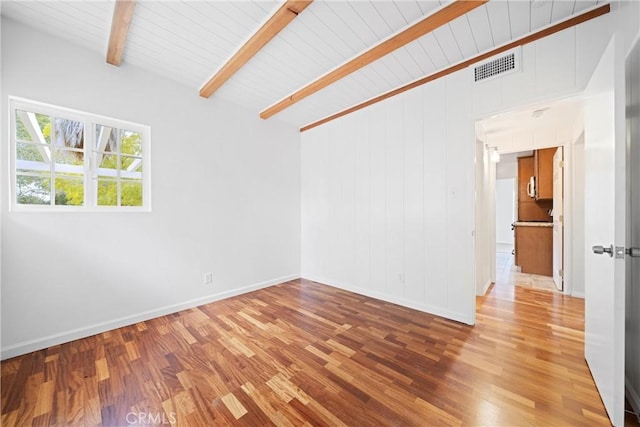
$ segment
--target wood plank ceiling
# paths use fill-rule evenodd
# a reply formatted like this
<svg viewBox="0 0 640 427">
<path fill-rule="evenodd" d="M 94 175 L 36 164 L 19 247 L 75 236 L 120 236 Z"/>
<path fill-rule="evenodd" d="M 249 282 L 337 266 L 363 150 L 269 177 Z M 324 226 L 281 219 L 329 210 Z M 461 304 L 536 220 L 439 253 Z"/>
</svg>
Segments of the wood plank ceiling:
<svg viewBox="0 0 640 427">
<path fill-rule="evenodd" d="M 368 1 L 314 1 L 218 89 L 213 96 L 232 101 L 258 113 L 419 20 L 447 6 L 449 0 L 372 0 Z M 274 118 L 301 127 L 453 65 L 606 2 L 601 0 L 492 0 L 343 78 L 275 115 Z M 196 97 L 201 88 L 280 7 L 279 1 L 137 1 L 127 39 L 123 62 L 159 74 L 192 88 Z M 1 12 L 4 16 L 57 35 L 105 55 L 114 8 L 114 1 L 21 1 L 3 0 Z"/>
</svg>

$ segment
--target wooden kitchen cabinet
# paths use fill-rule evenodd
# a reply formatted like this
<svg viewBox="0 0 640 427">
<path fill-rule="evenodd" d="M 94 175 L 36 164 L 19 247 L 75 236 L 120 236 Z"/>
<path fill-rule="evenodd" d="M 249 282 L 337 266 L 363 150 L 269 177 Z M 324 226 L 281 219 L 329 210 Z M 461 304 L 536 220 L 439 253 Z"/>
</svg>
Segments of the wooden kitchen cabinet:
<svg viewBox="0 0 640 427">
<path fill-rule="evenodd" d="M 549 226 L 538 226 L 516 225 L 515 230 L 515 241 L 516 265 L 521 266 L 521 273 L 535 274 L 548 276 L 552 276 L 553 272 L 553 229 Z"/>
<path fill-rule="evenodd" d="M 536 199 L 529 196 L 527 190 L 527 185 L 531 177 L 534 176 L 534 156 L 518 157 L 518 214 L 517 216 L 519 221 L 550 221 L 549 211 L 552 207 L 552 199 L 548 200 L 536 201 Z"/>
<path fill-rule="evenodd" d="M 529 156 L 525 157 L 518 157 L 518 200 L 521 201 L 534 201 L 528 194 L 527 189 L 527 185 L 531 176 L 534 176 L 534 156 Z"/>
<path fill-rule="evenodd" d="M 536 200 L 553 200 L 553 158 L 558 147 L 554 147 L 552 148 L 536 150 L 534 154 L 534 175 L 536 178 Z"/>
</svg>

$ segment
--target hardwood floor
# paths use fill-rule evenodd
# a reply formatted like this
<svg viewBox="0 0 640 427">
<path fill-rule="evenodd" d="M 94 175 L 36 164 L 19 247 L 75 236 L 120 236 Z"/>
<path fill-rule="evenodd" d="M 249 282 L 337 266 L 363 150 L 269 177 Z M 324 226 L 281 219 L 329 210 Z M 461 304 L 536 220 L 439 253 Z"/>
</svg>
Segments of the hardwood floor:
<svg viewBox="0 0 640 427">
<path fill-rule="evenodd" d="M 366 425 L 610 425 L 583 357 L 583 301 L 555 293 L 520 287 L 494 287 L 478 302 L 476 327 L 472 327 L 305 280 L 297 280 L 4 361 L 1 365 L 2 426 L 45 425 L 244 425 L 313 426 Z"/>
</svg>

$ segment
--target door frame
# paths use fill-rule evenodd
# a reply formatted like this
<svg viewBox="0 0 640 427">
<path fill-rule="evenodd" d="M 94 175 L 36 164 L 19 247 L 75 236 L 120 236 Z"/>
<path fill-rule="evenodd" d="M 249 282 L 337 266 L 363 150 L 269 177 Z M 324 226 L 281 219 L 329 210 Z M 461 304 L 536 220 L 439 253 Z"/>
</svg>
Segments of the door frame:
<svg viewBox="0 0 640 427">
<path fill-rule="evenodd" d="M 489 147 L 485 144 L 483 135 L 480 134 L 476 125 L 476 144 L 482 144 L 482 152 L 478 146 L 476 150 L 475 173 L 476 180 L 475 185 L 476 198 L 474 207 L 475 213 L 475 264 L 484 258 L 482 251 L 489 247 L 493 248 L 490 256 L 491 270 L 490 282 L 495 283 L 496 244 L 495 199 L 496 164 L 492 162 L 483 162 L 483 158 L 488 159 L 493 148 Z M 564 226 L 563 230 L 564 252 L 562 269 L 564 274 L 564 283 L 563 290 L 558 292 L 566 295 L 584 298 L 584 292 L 574 292 L 574 280 L 575 270 L 572 262 L 574 253 L 572 241 L 576 233 L 574 221 L 574 196 L 575 190 L 574 161 L 575 163 L 573 145 L 580 137 L 584 130 L 581 114 L 579 119 L 573 126 L 573 131 L 569 139 L 563 144 L 537 147 L 534 149 L 562 146 L 564 150 L 564 164 L 563 173 L 564 191 L 563 204 Z M 540 105 L 547 105 L 568 100 L 584 100 L 583 92 L 575 95 L 547 99 L 531 104 L 526 104 L 497 113 L 475 117 L 475 123 L 479 122 L 496 114 L 507 114 Z M 490 283 L 480 286 L 488 279 L 479 276 L 481 269 L 474 268 L 474 281 L 476 285 L 477 295 L 484 295 Z M 479 190 L 485 190 L 480 182 L 486 182 L 490 186 L 487 193 L 490 197 L 491 207 L 481 201 Z M 499 155 L 527 150 L 503 151 L 498 150 Z M 483 230 L 489 233 L 488 238 Z"/>
</svg>

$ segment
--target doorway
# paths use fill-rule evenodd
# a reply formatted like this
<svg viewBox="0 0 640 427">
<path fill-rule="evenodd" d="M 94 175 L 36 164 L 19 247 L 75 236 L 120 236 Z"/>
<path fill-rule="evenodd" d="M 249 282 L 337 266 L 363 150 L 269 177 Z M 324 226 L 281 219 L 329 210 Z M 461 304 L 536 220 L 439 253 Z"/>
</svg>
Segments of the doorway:
<svg viewBox="0 0 640 427">
<path fill-rule="evenodd" d="M 495 200 L 495 214 L 489 217 L 478 215 L 479 220 L 491 221 L 485 224 L 476 224 L 482 237 L 481 229 L 494 230 L 495 259 L 495 276 L 491 278 L 494 283 L 519 280 L 522 285 L 556 291 L 580 297 L 585 296 L 580 285 L 574 287 L 573 272 L 579 269 L 583 247 L 577 248 L 574 241 L 581 242 L 581 230 L 574 227 L 575 208 L 582 204 L 583 194 L 583 180 L 579 145 L 584 143 L 582 118 L 583 102 L 581 96 L 556 100 L 489 117 L 476 122 L 476 137 L 489 158 L 500 159 L 495 162 L 479 164 L 486 169 L 483 173 L 489 177 L 487 194 Z M 547 170 L 544 191 L 533 197 L 528 196 L 528 180 L 538 176 L 537 161 L 544 158 Z M 523 266 L 521 256 L 530 261 L 532 255 L 526 255 L 526 248 L 518 247 L 517 235 L 524 235 L 519 242 L 533 241 L 537 246 L 532 248 L 533 254 L 543 255 L 545 268 Z M 514 213 L 509 215 L 507 181 L 514 180 L 515 201 L 512 202 Z M 528 157 L 530 171 L 518 177 L 519 159 Z M 504 217 L 513 217 L 512 223 L 535 228 L 524 228 L 504 229 Z M 509 241 L 504 235 L 505 231 L 513 234 L 515 254 L 506 254 Z M 519 214 L 517 200 L 531 202 L 526 204 L 527 215 Z M 543 182 L 537 182 L 537 188 L 542 189 Z M 557 151 L 562 157 L 553 159 Z M 553 200 L 555 194 L 559 194 L 560 199 Z M 538 237 L 526 237 L 534 232 Z M 540 243 L 540 238 L 549 243 Z M 557 186 L 553 191 L 554 180 Z M 523 275 L 535 274 L 537 277 Z"/>
<path fill-rule="evenodd" d="M 525 151 L 494 156 L 496 172 L 495 189 L 495 207 L 496 275 L 494 283 L 498 286 L 520 286 L 553 292 L 562 291 L 562 280 L 554 280 L 554 272 L 562 270 L 561 259 L 554 259 L 554 255 L 562 254 L 562 242 L 554 231 L 562 226 L 554 227 L 553 211 L 562 212 L 562 196 L 558 188 L 553 186 L 554 194 L 558 195 L 557 200 L 545 200 L 551 197 L 551 172 L 554 167 L 552 154 L 559 150 L 555 147 L 545 149 L 546 156 L 536 160 L 542 172 L 546 167 L 544 197 L 538 202 L 527 194 L 527 190 L 531 190 L 529 180 L 530 171 L 520 170 L 528 165 L 533 171 L 534 159 L 538 154 L 533 151 Z M 553 175 L 561 175 L 561 171 Z"/>
</svg>

